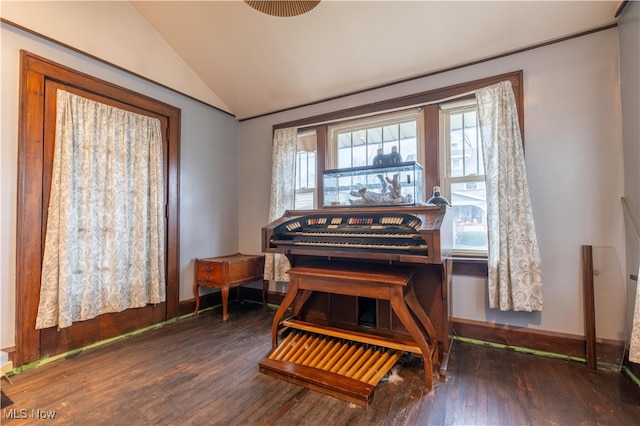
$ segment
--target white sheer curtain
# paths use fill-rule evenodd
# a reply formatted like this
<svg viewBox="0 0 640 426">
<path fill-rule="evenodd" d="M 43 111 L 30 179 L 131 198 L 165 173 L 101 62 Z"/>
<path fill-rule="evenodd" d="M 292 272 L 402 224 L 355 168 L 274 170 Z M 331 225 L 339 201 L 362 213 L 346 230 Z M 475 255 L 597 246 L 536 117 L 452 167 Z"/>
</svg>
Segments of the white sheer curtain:
<svg viewBox="0 0 640 426">
<path fill-rule="evenodd" d="M 640 363 L 640 281 L 636 283 L 636 292 L 634 310 L 632 322 L 632 329 L 630 341 L 629 361 L 636 363 Z M 640 267 L 637 275 L 640 277 Z"/>
<path fill-rule="evenodd" d="M 42 273 L 40 300 L 35 328 L 68 327 L 74 322 L 89 319 L 108 312 L 115 312 L 165 301 L 163 146 L 159 120 L 116 108 L 59 90 L 57 96 L 55 147 Z"/>
<path fill-rule="evenodd" d="M 531 206 L 520 130 L 514 96 L 510 82 L 506 81 L 475 91 L 478 103 L 486 181 L 489 247 L 488 252 L 488 286 L 490 307 L 503 310 L 526 311 L 542 311 L 543 305 L 541 263 Z"/>
<path fill-rule="evenodd" d="M 629 351 L 629 361 L 636 363 L 640 363 L 640 284 L 636 281 L 636 289 L 631 321 L 631 333 L 629 343 L 630 346 Z M 630 223 L 635 233 L 636 237 L 640 243 L 640 232 L 630 208 L 625 197 L 621 198 L 624 210 L 627 214 Z M 640 277 L 640 267 L 639 265 L 638 276 L 636 277 Z"/>
<path fill-rule="evenodd" d="M 269 214 L 269 223 L 281 217 L 285 211 L 294 208 L 295 194 L 295 164 L 297 140 L 297 129 L 293 128 L 275 129 L 272 150 L 272 165 L 271 194 Z M 288 259 L 283 255 L 279 254 L 267 253 L 265 259 L 264 279 L 289 282 L 289 278 L 286 272 L 289 268 Z"/>
</svg>

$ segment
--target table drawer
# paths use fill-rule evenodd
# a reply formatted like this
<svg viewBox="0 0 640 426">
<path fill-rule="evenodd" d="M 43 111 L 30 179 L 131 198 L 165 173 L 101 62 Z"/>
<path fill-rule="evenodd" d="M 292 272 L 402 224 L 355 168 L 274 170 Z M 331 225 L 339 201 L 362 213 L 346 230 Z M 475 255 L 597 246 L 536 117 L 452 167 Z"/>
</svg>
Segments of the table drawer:
<svg viewBox="0 0 640 426">
<path fill-rule="evenodd" d="M 225 282 L 224 269 L 225 263 L 219 263 L 205 262 L 198 260 L 196 263 L 196 270 L 195 277 L 197 282 L 206 283 L 221 283 Z"/>
</svg>

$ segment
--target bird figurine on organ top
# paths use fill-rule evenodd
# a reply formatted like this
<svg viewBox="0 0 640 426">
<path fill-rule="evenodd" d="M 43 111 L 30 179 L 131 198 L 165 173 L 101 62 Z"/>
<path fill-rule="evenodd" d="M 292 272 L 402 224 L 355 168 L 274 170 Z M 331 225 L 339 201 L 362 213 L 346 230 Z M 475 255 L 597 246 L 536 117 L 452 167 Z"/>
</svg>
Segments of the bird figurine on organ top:
<svg viewBox="0 0 640 426">
<path fill-rule="evenodd" d="M 434 186 L 433 189 L 433 196 L 427 201 L 427 205 L 446 205 L 451 206 L 450 202 L 445 198 L 441 196 L 440 191 L 440 187 L 438 186 Z"/>
</svg>

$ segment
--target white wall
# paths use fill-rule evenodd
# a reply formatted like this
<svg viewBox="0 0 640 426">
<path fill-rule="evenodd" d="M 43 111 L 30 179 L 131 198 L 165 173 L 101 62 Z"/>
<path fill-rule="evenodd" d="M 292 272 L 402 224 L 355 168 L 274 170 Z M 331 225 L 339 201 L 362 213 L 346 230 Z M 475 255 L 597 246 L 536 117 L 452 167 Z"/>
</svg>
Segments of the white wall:
<svg viewBox="0 0 640 426">
<path fill-rule="evenodd" d="M 619 29 L 620 37 L 620 63 L 622 103 L 622 126 L 624 153 L 625 186 L 624 195 L 627 200 L 631 213 L 637 225 L 640 226 L 640 2 L 629 2 L 625 7 L 621 16 Z M 628 281 L 629 287 L 629 311 L 633 309 L 637 283 L 628 279 L 630 274 L 637 274 L 640 262 L 640 242 L 635 233 L 631 222 L 628 218 L 626 224 L 627 248 L 627 268 L 625 277 Z"/>
<path fill-rule="evenodd" d="M 0 13 L 2 18 L 74 48 L 139 75 L 205 102 L 224 111 L 230 110 L 151 26 L 128 1 L 56 1 L 52 0 L 40 1 L 13 1 L 1 0 L 0 5 Z"/>
<path fill-rule="evenodd" d="M 260 252 L 260 228 L 267 223 L 270 174 L 270 153 L 272 125 L 331 111 L 433 89 L 511 71 L 524 69 L 525 113 L 525 145 L 530 189 L 543 264 L 545 308 L 542 313 L 522 313 L 504 312 L 488 309 L 485 280 L 458 276 L 454 277 L 452 316 L 460 318 L 500 323 L 579 335 L 584 333 L 583 298 L 580 271 L 580 246 L 585 244 L 612 249 L 621 269 L 625 270 L 624 222 L 620 201 L 623 191 L 623 170 L 617 29 L 610 29 L 593 34 L 465 68 L 321 104 L 241 122 L 239 136 L 239 179 L 240 251 Z M 618 265 L 603 265 L 612 269 Z"/>
<path fill-rule="evenodd" d="M 234 117 L 140 79 L 21 31 L 3 23 L 1 27 L 1 70 L 0 187 L 0 348 L 11 347 L 15 341 L 15 295 L 17 168 L 19 64 L 19 50 L 23 49 L 88 74 L 146 95 L 177 107 L 181 109 L 180 194 L 180 272 L 180 300 L 193 299 L 193 258 L 235 253 L 238 249 L 238 185 L 236 179 L 238 124 Z M 155 46 L 146 46 L 149 51 Z"/>
</svg>

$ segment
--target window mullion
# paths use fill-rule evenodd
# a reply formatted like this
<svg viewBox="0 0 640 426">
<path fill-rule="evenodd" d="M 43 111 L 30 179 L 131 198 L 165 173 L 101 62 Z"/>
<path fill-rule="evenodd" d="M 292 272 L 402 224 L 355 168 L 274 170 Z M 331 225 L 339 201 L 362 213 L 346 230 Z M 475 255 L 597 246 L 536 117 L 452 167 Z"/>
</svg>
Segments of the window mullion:
<svg viewBox="0 0 640 426">
<path fill-rule="evenodd" d="M 466 133 L 465 135 L 466 130 L 465 121 L 465 115 L 463 112 L 461 115 L 462 121 L 461 136 L 462 136 L 461 140 L 462 148 L 462 176 L 466 176 L 467 172 L 466 167 L 466 143 L 465 139 Z"/>
</svg>

